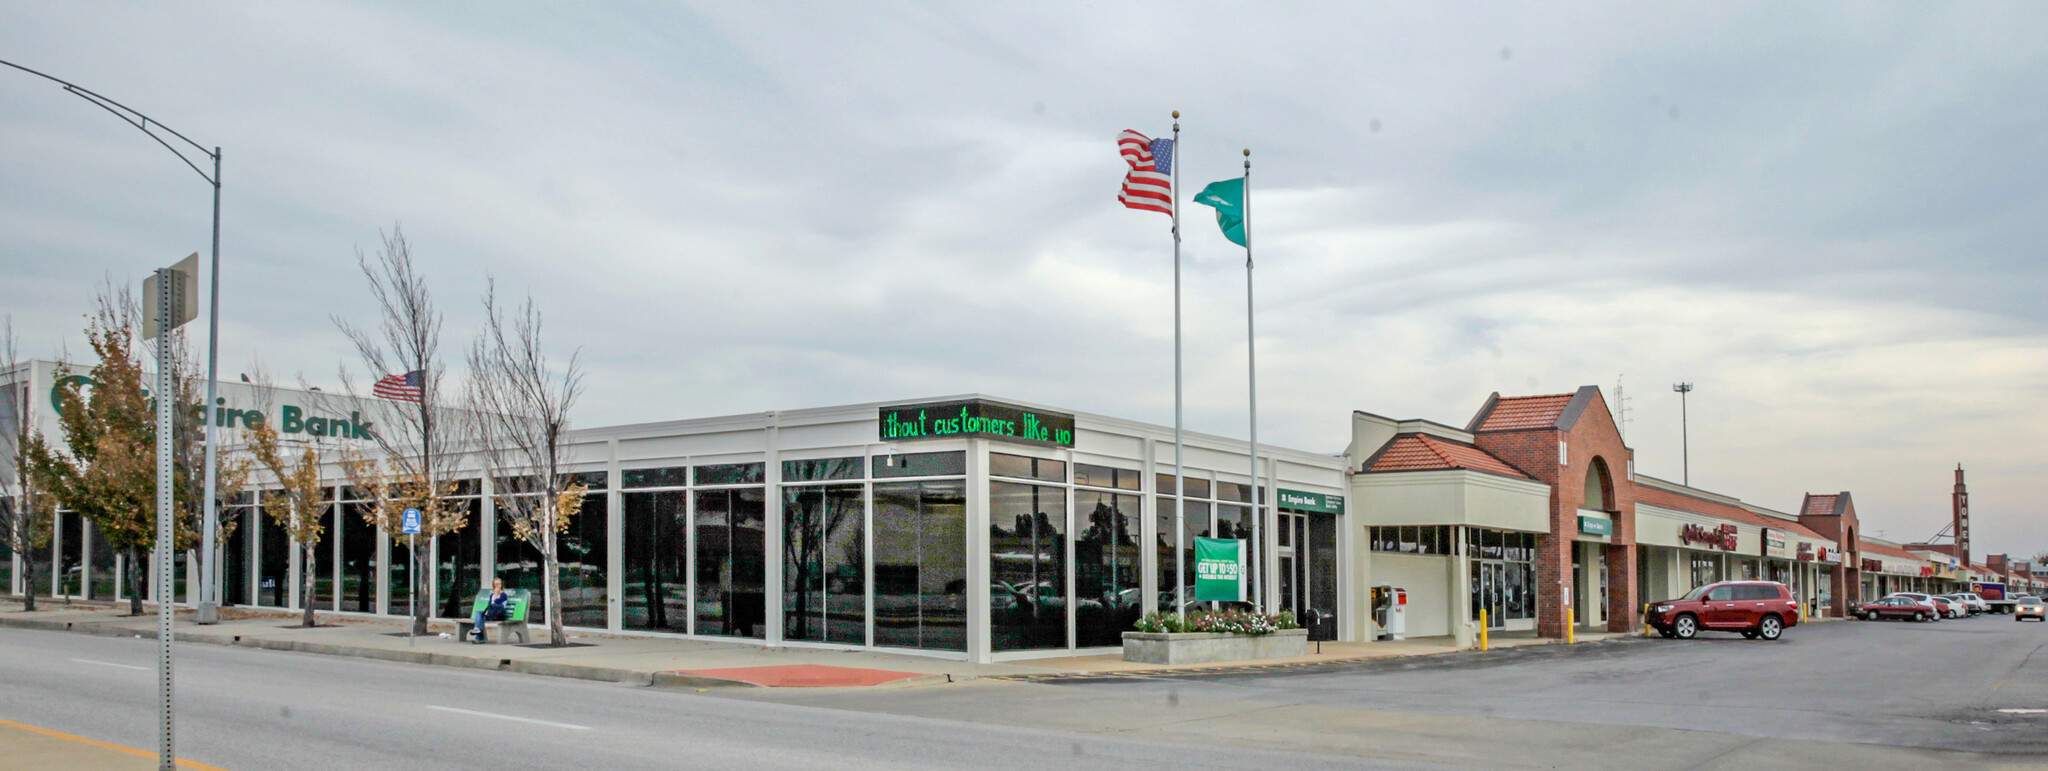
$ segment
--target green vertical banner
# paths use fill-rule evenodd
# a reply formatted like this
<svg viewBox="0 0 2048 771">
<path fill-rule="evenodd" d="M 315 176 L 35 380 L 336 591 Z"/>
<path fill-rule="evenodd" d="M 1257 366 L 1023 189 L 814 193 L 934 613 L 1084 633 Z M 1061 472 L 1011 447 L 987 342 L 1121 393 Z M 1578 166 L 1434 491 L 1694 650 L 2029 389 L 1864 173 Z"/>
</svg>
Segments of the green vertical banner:
<svg viewBox="0 0 2048 771">
<path fill-rule="evenodd" d="M 1246 601 L 1245 562 L 1245 540 L 1201 538 L 1195 538 L 1195 566 L 1196 574 L 1194 597 L 1195 601 Z"/>
</svg>

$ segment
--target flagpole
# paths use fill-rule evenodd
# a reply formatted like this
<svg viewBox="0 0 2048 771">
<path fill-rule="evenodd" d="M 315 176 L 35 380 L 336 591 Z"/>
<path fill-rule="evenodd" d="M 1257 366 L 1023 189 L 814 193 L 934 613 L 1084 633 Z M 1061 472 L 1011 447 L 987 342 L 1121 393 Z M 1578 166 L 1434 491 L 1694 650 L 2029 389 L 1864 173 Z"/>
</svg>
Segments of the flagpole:
<svg viewBox="0 0 2048 771">
<path fill-rule="evenodd" d="M 1176 530 L 1175 576 L 1176 592 L 1175 597 L 1176 611 L 1184 617 L 1187 605 L 1184 560 L 1188 546 L 1184 499 L 1183 361 L 1182 356 L 1181 285 L 1181 232 L 1179 228 L 1179 211 L 1178 152 L 1180 148 L 1178 110 L 1174 110 L 1171 170 L 1172 230 L 1174 245 L 1174 362 L 1175 432 L 1174 519 Z"/>
<path fill-rule="evenodd" d="M 1242 208 L 1243 220 L 1241 226 L 1246 251 L 1247 295 L 1248 389 L 1249 393 L 1250 423 L 1251 500 L 1255 529 L 1263 524 L 1265 517 L 1260 503 L 1259 486 L 1259 463 L 1257 425 L 1255 332 L 1253 294 L 1253 265 L 1249 222 L 1250 152 L 1248 148 L 1243 151 L 1245 157 Z M 1259 602 L 1263 610 L 1263 596 Z"/>
</svg>

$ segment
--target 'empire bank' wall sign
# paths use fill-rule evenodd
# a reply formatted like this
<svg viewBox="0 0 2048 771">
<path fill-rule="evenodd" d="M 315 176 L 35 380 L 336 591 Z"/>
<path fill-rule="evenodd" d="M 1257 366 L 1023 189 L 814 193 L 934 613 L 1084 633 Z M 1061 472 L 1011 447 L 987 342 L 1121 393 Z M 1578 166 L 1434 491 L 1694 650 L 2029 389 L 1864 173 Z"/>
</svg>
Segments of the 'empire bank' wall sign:
<svg viewBox="0 0 2048 771">
<path fill-rule="evenodd" d="M 1048 412 L 984 400 L 961 401 L 882 407 L 878 417 L 879 439 L 886 441 L 950 438 L 987 438 L 1001 441 L 1071 448 L 1074 444 L 1075 418 L 1070 414 Z"/>
</svg>

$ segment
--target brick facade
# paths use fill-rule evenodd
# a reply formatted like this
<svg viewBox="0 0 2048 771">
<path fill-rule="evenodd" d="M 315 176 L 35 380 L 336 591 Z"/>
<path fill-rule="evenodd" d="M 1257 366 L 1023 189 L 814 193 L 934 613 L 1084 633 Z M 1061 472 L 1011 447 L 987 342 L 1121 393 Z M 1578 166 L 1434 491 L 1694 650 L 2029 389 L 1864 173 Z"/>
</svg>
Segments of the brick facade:
<svg viewBox="0 0 2048 771">
<path fill-rule="evenodd" d="M 1841 564 L 1830 573 L 1832 599 L 1829 610 L 1837 617 L 1846 617 L 1850 608 L 1861 603 L 1861 559 L 1860 540 L 1861 530 L 1850 492 L 1845 491 L 1833 494 L 1806 494 L 1799 512 L 1798 521 L 1804 526 L 1836 542 L 1842 550 Z"/>
<path fill-rule="evenodd" d="M 1587 478 L 1597 464 L 1606 467 L 1605 506 L 1615 525 L 1610 543 L 1601 548 L 1607 563 L 1607 630 L 1628 631 L 1638 627 L 1637 562 L 1634 490 L 1630 475 L 1633 453 L 1625 444 L 1597 387 L 1587 386 L 1566 397 L 1491 398 L 1471 424 L 1476 445 L 1550 487 L 1550 532 L 1538 538 L 1536 570 L 1537 633 L 1547 638 L 1565 635 L 1565 589 L 1572 579 L 1573 547 L 1578 530 L 1577 512 L 1586 502 Z M 1514 415 L 1516 420 L 1499 422 L 1508 428 L 1488 429 L 1488 422 L 1497 412 Z M 1555 420 L 1530 419 L 1531 411 L 1554 410 Z M 1574 598 L 1575 605 L 1583 609 L 1588 598 Z"/>
</svg>

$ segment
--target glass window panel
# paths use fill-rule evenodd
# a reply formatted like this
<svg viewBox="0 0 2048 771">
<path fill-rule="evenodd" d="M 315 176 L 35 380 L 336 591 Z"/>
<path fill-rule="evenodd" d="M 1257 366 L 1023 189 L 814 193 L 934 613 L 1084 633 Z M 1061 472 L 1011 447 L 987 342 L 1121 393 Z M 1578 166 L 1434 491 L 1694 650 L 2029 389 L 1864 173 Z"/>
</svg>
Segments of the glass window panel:
<svg viewBox="0 0 2048 771">
<path fill-rule="evenodd" d="M 260 514 L 258 521 L 258 580 L 256 604 L 263 606 L 283 608 L 288 606 L 291 581 L 289 574 L 290 559 L 294 546 L 289 540 L 285 528 L 266 514 Z"/>
<path fill-rule="evenodd" d="M 785 639 L 860 644 L 866 643 L 866 558 L 864 502 L 861 485 L 834 485 L 783 488 L 784 555 L 783 564 L 784 633 Z"/>
<path fill-rule="evenodd" d="M 989 458 L 991 475 L 1056 482 L 1066 482 L 1066 465 L 1063 461 L 1000 453 L 991 452 Z"/>
<path fill-rule="evenodd" d="M 679 491 L 622 494 L 622 527 L 623 587 L 622 628 L 686 633 L 688 624 L 687 534 L 689 525 L 686 493 Z M 623 472 L 621 477 L 630 480 L 629 472 Z"/>
<path fill-rule="evenodd" d="M 407 616 L 412 612 L 411 597 L 411 577 L 416 569 L 409 546 L 416 537 L 403 534 L 389 536 L 388 563 L 384 578 L 388 593 L 387 615 Z M 431 541 L 420 542 L 422 546 L 431 546 Z"/>
<path fill-rule="evenodd" d="M 669 467 L 621 470 L 621 486 L 626 489 L 650 487 L 684 487 L 688 481 L 688 467 Z"/>
<path fill-rule="evenodd" d="M 872 463 L 873 476 L 879 478 L 892 478 L 926 476 L 956 476 L 965 474 L 965 453 L 960 451 L 924 453 L 904 453 L 874 456 Z"/>
<path fill-rule="evenodd" d="M 1180 532 L 1175 514 L 1173 498 L 1161 497 L 1155 499 L 1156 524 L 1155 553 L 1157 609 L 1170 612 L 1178 608 L 1181 588 L 1176 576 L 1180 575 L 1178 560 Z"/>
<path fill-rule="evenodd" d="M 1141 531 L 1140 496 L 1077 490 L 1074 504 L 1080 530 L 1076 537 L 1077 644 L 1082 647 L 1121 646 L 1121 632 L 1130 630 L 1142 613 L 1143 604 L 1140 543 Z"/>
<path fill-rule="evenodd" d="M 1066 578 L 1066 491 L 1062 488 L 1004 482 L 990 482 L 990 614 L 992 651 L 1068 648 L 1066 614 L 1070 603 Z"/>
<path fill-rule="evenodd" d="M 56 540 L 61 550 L 60 570 L 57 574 L 59 585 L 58 595 L 68 597 L 83 597 L 84 564 L 83 533 L 84 529 L 82 516 L 76 513 L 66 512 L 61 517 L 61 529 Z"/>
<path fill-rule="evenodd" d="M 1399 545 L 1398 550 L 1402 553 L 1414 554 L 1420 551 L 1418 542 L 1419 536 L 1419 529 L 1415 526 L 1400 526 L 1399 531 Z"/>
<path fill-rule="evenodd" d="M 574 484 L 583 484 L 588 491 L 603 491 L 608 489 L 609 475 L 607 471 L 585 471 L 583 472 L 576 472 L 569 475 L 569 483 Z"/>
<path fill-rule="evenodd" d="M 377 530 L 361 516 L 367 512 L 367 503 L 339 503 L 338 524 L 342 549 L 342 567 L 341 584 L 338 600 L 341 611 L 370 613 L 376 610 L 376 558 Z"/>
<path fill-rule="evenodd" d="M 1216 487 L 1217 491 L 1216 496 L 1218 500 L 1238 502 L 1250 502 L 1250 485 L 1241 483 L 1227 482 L 1217 482 Z M 1268 489 L 1262 484 L 1259 488 L 1261 502 L 1265 502 L 1268 498 Z"/>
<path fill-rule="evenodd" d="M 1193 499 L 1207 499 L 1211 497 L 1210 480 L 1194 477 L 1189 477 L 1182 497 Z M 1156 474 L 1157 490 L 1159 494 L 1170 496 L 1174 494 L 1173 476 L 1169 474 Z"/>
<path fill-rule="evenodd" d="M 951 480 L 874 484 L 874 645 L 934 650 L 964 651 L 966 647 L 966 506 L 964 481 Z"/>
<path fill-rule="evenodd" d="M 792 482 L 861 479 L 862 458 L 857 457 L 799 460 L 787 460 L 782 462 L 782 482 Z"/>
<path fill-rule="evenodd" d="M 1184 526 L 1187 537 L 1181 547 L 1182 580 L 1188 594 L 1189 602 L 1193 602 L 1194 587 L 1196 578 L 1195 573 L 1194 538 L 1212 537 L 1211 504 L 1205 501 L 1184 500 Z"/>
<path fill-rule="evenodd" d="M 1337 601 L 1337 546 L 1336 542 L 1337 518 L 1335 514 L 1313 512 L 1308 514 L 1308 582 L 1310 607 L 1326 612 L 1334 619 L 1340 613 Z"/>
<path fill-rule="evenodd" d="M 1075 484 L 1099 487 L 1133 490 L 1141 489 L 1139 471 L 1082 463 L 1076 463 L 1074 468 Z"/>
<path fill-rule="evenodd" d="M 1218 504 L 1216 508 L 1217 538 L 1245 540 L 1245 554 L 1249 569 L 1246 576 L 1248 597 L 1259 597 L 1261 569 L 1263 562 L 1259 550 L 1260 544 L 1253 534 L 1254 524 L 1251 506 Z M 1249 603 L 1244 607 L 1249 608 Z"/>
<path fill-rule="evenodd" d="M 482 501 L 478 497 L 452 500 L 449 507 L 464 514 L 463 524 L 452 531 L 435 537 L 436 605 L 434 614 L 442 618 L 470 618 L 474 597 L 482 589 L 481 538 L 483 523 Z"/>
<path fill-rule="evenodd" d="M 562 618 L 565 626 L 604 628 L 608 626 L 607 596 L 608 590 L 608 496 L 601 491 L 583 496 L 581 508 L 569 521 L 569 531 L 557 537 L 557 557 L 562 604 Z"/>
<path fill-rule="evenodd" d="M 765 492 L 760 487 L 696 492 L 694 524 L 695 556 L 695 634 L 704 635 L 765 638 L 766 619 L 765 572 Z"/>
<path fill-rule="evenodd" d="M 116 582 L 116 564 L 115 555 L 97 525 L 87 526 L 89 537 L 87 548 L 90 573 L 86 588 L 87 596 L 94 599 L 113 599 Z M 238 561 L 227 565 L 222 565 L 224 569 L 240 566 Z"/>
<path fill-rule="evenodd" d="M 765 479 L 765 462 L 704 465 L 695 467 L 694 480 L 697 485 L 751 484 L 761 484 Z"/>
</svg>

